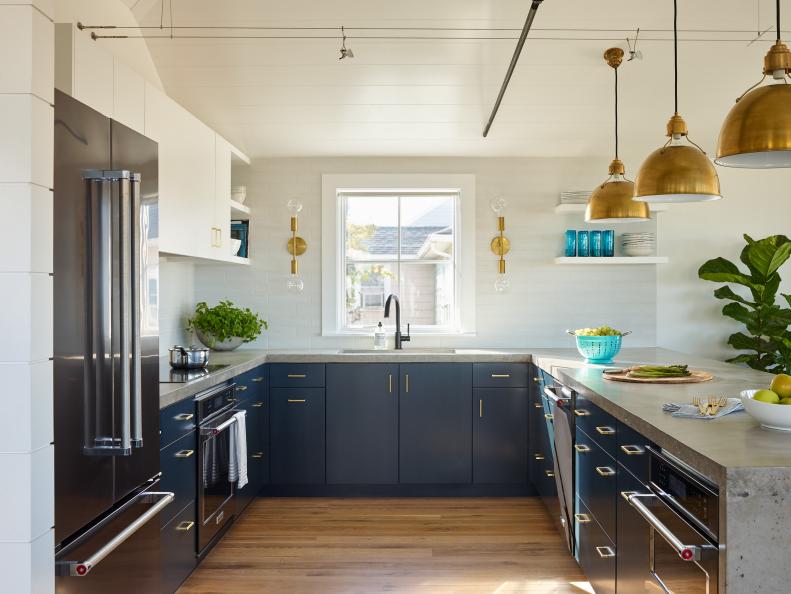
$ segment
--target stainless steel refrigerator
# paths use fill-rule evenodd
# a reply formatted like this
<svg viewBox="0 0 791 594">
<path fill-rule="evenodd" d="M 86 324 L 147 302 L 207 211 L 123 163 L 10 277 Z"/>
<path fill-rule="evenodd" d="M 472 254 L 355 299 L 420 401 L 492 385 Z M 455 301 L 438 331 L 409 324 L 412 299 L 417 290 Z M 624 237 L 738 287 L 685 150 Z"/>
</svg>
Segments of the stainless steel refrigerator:
<svg viewBox="0 0 791 594">
<path fill-rule="evenodd" d="M 57 91 L 55 101 L 54 246 L 54 384 L 56 590 L 60 593 L 153 592 L 159 591 L 159 513 L 174 497 L 159 490 L 158 351 L 158 144 Z"/>
</svg>

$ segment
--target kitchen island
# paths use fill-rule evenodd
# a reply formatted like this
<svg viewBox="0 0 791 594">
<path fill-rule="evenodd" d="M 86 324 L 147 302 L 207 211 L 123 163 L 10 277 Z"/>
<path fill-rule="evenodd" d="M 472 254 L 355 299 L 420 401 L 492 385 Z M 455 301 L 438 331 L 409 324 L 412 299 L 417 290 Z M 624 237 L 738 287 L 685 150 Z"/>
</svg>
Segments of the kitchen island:
<svg viewBox="0 0 791 594">
<path fill-rule="evenodd" d="M 411 350 L 377 352 L 325 350 L 297 351 L 264 351 L 242 350 L 230 353 L 212 353 L 212 363 L 228 365 L 220 371 L 188 384 L 162 384 L 160 406 L 164 407 L 262 365 L 309 364 L 313 365 L 362 364 L 501 364 L 526 365 L 530 363 L 574 390 L 596 406 L 706 477 L 719 488 L 719 538 L 722 551 L 719 567 L 719 592 L 786 592 L 786 572 L 784 564 L 791 546 L 791 521 L 786 514 L 784 496 L 791 488 L 791 434 L 764 430 L 744 412 L 709 421 L 676 418 L 661 410 L 664 402 L 690 402 L 693 397 L 722 396 L 737 397 L 742 390 L 768 386 L 772 376 L 741 367 L 655 348 L 624 349 L 614 365 L 687 363 L 693 368 L 710 372 L 715 379 L 703 384 L 662 386 L 625 384 L 608 381 L 602 377 L 602 366 L 584 365 L 575 349 L 527 349 L 508 349 Z"/>
</svg>

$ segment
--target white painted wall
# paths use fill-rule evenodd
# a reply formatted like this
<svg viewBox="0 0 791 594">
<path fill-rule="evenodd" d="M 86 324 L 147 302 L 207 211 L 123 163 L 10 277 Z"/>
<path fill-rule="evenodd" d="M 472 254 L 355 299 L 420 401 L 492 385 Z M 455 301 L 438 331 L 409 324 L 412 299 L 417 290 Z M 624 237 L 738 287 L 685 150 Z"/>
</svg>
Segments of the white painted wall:
<svg viewBox="0 0 791 594">
<path fill-rule="evenodd" d="M 54 65 L 53 50 L 53 0 L 0 0 L 0 185 L 0 304 L 0 333 L 4 337 L 0 349 L 0 399 L 5 410 L 14 412 L 0 417 L 0 474 L 8 478 L 0 492 L 0 508 L 7 511 L 0 523 L 0 572 L 3 592 L 29 592 L 47 594 L 54 591 L 54 496 L 52 388 L 52 248 L 53 100 Z"/>
<path fill-rule="evenodd" d="M 561 190 L 590 188 L 603 179 L 607 161 L 600 159 L 516 158 L 478 159 L 352 158 L 319 158 L 311 159 L 263 159 L 254 161 L 249 175 L 247 204 L 252 208 L 251 235 L 252 266 L 195 265 L 195 299 L 215 302 L 225 297 L 262 313 L 270 323 L 270 331 L 250 346 L 261 348 L 313 348 L 368 345 L 368 338 L 321 338 L 321 174 L 328 173 L 461 173 L 477 175 L 477 215 L 476 220 L 477 336 L 461 338 L 416 337 L 413 346 L 475 346 L 482 347 L 569 346 L 574 343 L 564 333 L 567 328 L 604 324 L 635 331 L 627 343 L 633 346 L 653 346 L 656 342 L 656 270 L 655 266 L 566 267 L 552 263 L 563 247 L 563 233 L 566 228 L 584 228 L 582 215 L 557 215 L 553 211 Z M 510 294 L 498 295 L 492 287 L 497 274 L 497 258 L 489 251 L 489 242 L 496 233 L 496 219 L 488 204 L 490 197 L 503 193 L 510 205 L 506 213 L 507 234 L 513 245 L 507 260 L 513 286 Z M 287 201 L 296 195 L 305 204 L 300 219 L 300 234 L 308 241 L 308 250 L 300 261 L 300 272 L 306 282 L 304 293 L 294 295 L 285 291 L 289 267 L 285 244 L 289 235 Z"/>
</svg>

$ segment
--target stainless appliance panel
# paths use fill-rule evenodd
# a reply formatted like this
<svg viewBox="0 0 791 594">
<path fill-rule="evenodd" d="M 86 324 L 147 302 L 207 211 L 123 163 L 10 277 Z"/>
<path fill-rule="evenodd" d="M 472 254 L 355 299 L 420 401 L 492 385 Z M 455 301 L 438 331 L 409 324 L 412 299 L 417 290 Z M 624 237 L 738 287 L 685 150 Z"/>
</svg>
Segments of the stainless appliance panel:
<svg viewBox="0 0 791 594">
<path fill-rule="evenodd" d="M 94 423 L 109 424 L 112 403 L 95 399 L 95 376 L 91 372 L 86 357 L 91 356 L 92 328 L 97 327 L 89 315 L 93 310 L 89 251 L 94 243 L 91 233 L 91 196 L 80 172 L 87 169 L 110 168 L 110 123 L 108 119 L 60 92 L 56 92 L 54 138 L 55 165 L 54 170 L 54 221 L 53 289 L 56 308 L 54 319 L 54 416 L 56 507 L 55 541 L 59 543 L 113 506 L 114 498 L 114 462 L 112 457 L 84 455 L 85 442 L 92 439 L 97 429 Z M 107 410 L 95 409 L 103 402 L 107 404 Z M 99 329 L 105 323 L 99 319 Z"/>
</svg>

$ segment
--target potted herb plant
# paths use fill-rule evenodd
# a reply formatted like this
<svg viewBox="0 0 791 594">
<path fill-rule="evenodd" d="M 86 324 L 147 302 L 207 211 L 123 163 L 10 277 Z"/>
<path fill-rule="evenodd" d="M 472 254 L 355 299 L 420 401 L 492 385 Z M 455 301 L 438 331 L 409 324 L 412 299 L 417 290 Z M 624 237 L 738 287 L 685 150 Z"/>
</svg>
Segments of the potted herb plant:
<svg viewBox="0 0 791 594">
<path fill-rule="evenodd" d="M 238 348 L 241 344 L 253 341 L 260 335 L 263 329 L 268 329 L 268 323 L 248 308 L 238 308 L 230 300 L 225 300 L 213 307 L 209 307 L 206 302 L 199 302 L 196 307 L 194 316 L 188 320 L 188 328 L 194 330 L 201 343 L 214 350 L 223 351 L 229 351 Z"/>
</svg>

